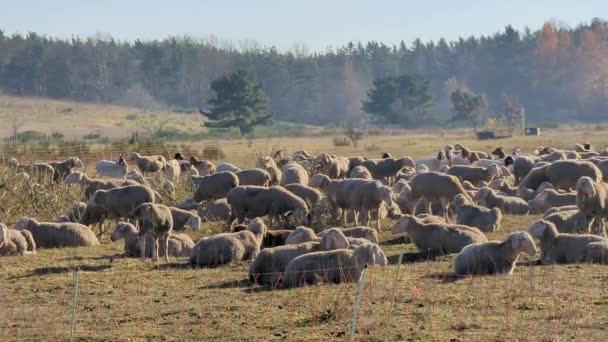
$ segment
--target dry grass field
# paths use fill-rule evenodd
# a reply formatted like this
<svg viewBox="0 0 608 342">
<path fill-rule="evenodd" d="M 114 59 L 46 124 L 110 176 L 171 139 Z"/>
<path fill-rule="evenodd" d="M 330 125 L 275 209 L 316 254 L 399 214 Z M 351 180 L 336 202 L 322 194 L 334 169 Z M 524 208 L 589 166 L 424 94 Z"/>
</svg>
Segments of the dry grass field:
<svg viewBox="0 0 608 342">
<path fill-rule="evenodd" d="M 75 340 L 238 340 L 339 341 L 348 339 L 357 284 L 326 285 L 287 290 L 272 290 L 248 287 L 246 278 L 249 262 L 243 262 L 212 269 L 192 269 L 185 258 L 173 259 L 171 263 L 158 265 L 136 259 L 109 259 L 122 251 L 123 242 L 112 243 L 106 235 L 100 247 L 39 250 L 38 255 L 23 257 L 1 257 L 0 265 L 0 340 L 66 340 L 70 334 L 70 321 L 73 313 L 74 269 L 80 269 L 78 295 L 74 313 L 76 318 Z M 593 265 L 541 266 L 519 266 L 512 276 L 458 277 L 450 276 L 453 255 L 424 261 L 412 258 L 415 248 L 402 237 L 390 235 L 391 220 L 382 223 L 381 244 L 391 264 L 386 268 L 371 267 L 365 279 L 356 333 L 356 341 L 485 341 L 489 340 L 508 341 L 606 341 L 608 326 L 608 267 Z M 564 128 L 548 131 L 542 136 L 480 142 L 466 137 L 462 132 L 406 131 L 388 135 L 366 137 L 357 151 L 351 147 L 334 147 L 331 137 L 265 139 L 250 141 L 207 141 L 188 144 L 196 152 L 207 146 L 221 146 L 226 155 L 224 159 L 245 167 L 252 166 L 257 155 L 267 153 L 273 149 L 327 151 L 342 155 L 378 156 L 381 152 L 418 157 L 429 155 L 447 143 L 461 142 L 472 148 L 488 151 L 497 146 L 529 150 L 539 145 L 566 147 L 581 141 L 588 141 L 601 148 L 606 147 L 606 131 L 589 126 Z M 80 190 L 57 184 L 43 191 L 17 191 L 11 188 L 5 172 L 0 169 L 0 221 L 12 226 L 19 217 L 27 215 L 44 220 L 54 220 L 81 196 Z M 526 229 L 538 216 L 506 216 L 500 231 L 488 235 L 490 239 L 503 239 L 509 232 Z M 206 224 L 200 232 L 188 232 L 194 239 L 222 231 L 222 224 Z M 189 195 L 181 187 L 177 196 L 168 197 L 170 203 L 178 202 Z M 159 145 L 148 147 L 169 155 L 174 152 Z M 89 163 L 99 158 L 97 154 L 79 156 Z M 0 121 L 7 110 L 0 105 Z M 401 265 L 396 264 L 401 254 L 405 256 Z"/>
</svg>

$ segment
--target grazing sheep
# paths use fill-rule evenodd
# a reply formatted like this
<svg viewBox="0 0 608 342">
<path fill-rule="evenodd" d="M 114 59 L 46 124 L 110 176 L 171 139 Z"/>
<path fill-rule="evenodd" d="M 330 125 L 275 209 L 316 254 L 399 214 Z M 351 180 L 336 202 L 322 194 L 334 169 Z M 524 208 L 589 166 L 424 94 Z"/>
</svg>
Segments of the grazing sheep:
<svg viewBox="0 0 608 342">
<path fill-rule="evenodd" d="M 527 215 L 530 209 L 528 203 L 524 200 L 518 197 L 502 195 L 497 193 L 492 189 L 485 186 L 484 188 L 480 189 L 475 197 L 475 199 L 479 204 L 488 208 L 492 208 L 496 207 L 501 209 L 504 214 L 515 215 Z"/>
<path fill-rule="evenodd" d="M 93 208 L 99 207 L 104 209 L 107 213 L 108 218 L 113 218 L 118 221 L 120 219 L 130 219 L 133 211 L 140 205 L 144 203 L 155 203 L 155 194 L 149 187 L 141 185 L 133 185 L 131 186 L 120 187 L 108 190 L 97 190 L 90 198 L 88 204 Z"/>
<path fill-rule="evenodd" d="M 313 160 L 314 169 L 318 172 L 325 174 L 332 179 L 341 179 L 345 178 L 348 174 L 349 164 L 349 159 L 345 157 L 339 157 L 325 153 L 319 153 Z"/>
<path fill-rule="evenodd" d="M 571 160 L 559 160 L 547 165 L 533 168 L 525 178 L 521 182 L 519 186 L 518 194 L 523 195 L 530 189 L 536 189 L 542 182 L 547 181 L 551 183 L 556 189 L 560 189 L 568 191 L 575 188 L 578 181 L 581 177 L 588 176 L 596 182 L 602 180 L 602 174 L 598 167 L 591 162 L 587 161 Z"/>
<path fill-rule="evenodd" d="M 593 235 L 583 235 L 559 233 L 554 224 L 545 220 L 540 220 L 531 225 L 528 231 L 532 236 L 540 240 L 540 247 L 541 251 L 540 262 L 545 265 L 557 263 L 559 264 L 576 263 L 584 262 L 587 254 L 587 246 L 591 243 L 595 242 L 608 243 L 608 239 Z"/>
<path fill-rule="evenodd" d="M 21 217 L 15 225 L 14 229 L 18 231 L 28 230 L 33 237 L 36 247 L 41 248 L 83 247 L 94 246 L 99 245 L 99 242 L 92 230 L 85 226 L 77 223 L 62 223 L 40 222 L 33 218 L 25 217 Z"/>
<path fill-rule="evenodd" d="M 387 178 L 389 186 L 393 183 L 396 176 L 399 171 L 406 167 L 410 167 L 414 168 L 416 165 L 413 159 L 409 157 L 404 157 L 399 159 L 392 158 L 378 159 L 369 159 L 364 161 L 361 165 L 367 168 L 371 174 L 373 179 L 381 180 Z"/>
<path fill-rule="evenodd" d="M 185 229 L 186 226 L 190 226 L 194 230 L 200 230 L 201 222 L 201 218 L 196 214 L 186 210 L 181 209 L 174 207 L 169 207 L 172 216 L 173 222 L 173 231 L 179 231 Z"/>
<path fill-rule="evenodd" d="M 251 185 L 264 186 L 268 186 L 271 178 L 270 174 L 266 171 L 258 168 L 248 169 L 237 172 L 236 174 L 239 180 L 239 185 Z"/>
<path fill-rule="evenodd" d="M 348 157 L 349 163 L 347 174 L 350 175 L 355 167 L 362 165 L 362 163 L 367 159 L 360 156 L 355 156 L 357 157 Z"/>
<path fill-rule="evenodd" d="M 539 194 L 532 200 L 528 202 L 530 209 L 530 214 L 539 214 L 544 212 L 549 209 L 554 207 L 558 207 L 570 205 L 576 205 L 576 192 L 568 193 L 560 193 L 553 189 L 546 189 Z"/>
<path fill-rule="evenodd" d="M 213 174 L 215 171 L 215 166 L 211 161 L 205 160 L 201 160 L 199 161 L 196 157 L 192 156 L 191 156 L 189 160 L 191 166 L 195 168 L 198 172 L 200 176 L 205 176 Z"/>
<path fill-rule="evenodd" d="M 257 164 L 258 167 L 264 169 L 269 173 L 270 177 L 270 185 L 278 185 L 282 176 L 282 172 L 277 166 L 276 162 L 272 157 L 268 156 L 264 156 L 259 158 Z"/>
<path fill-rule="evenodd" d="M 284 186 L 285 189 L 291 192 L 305 201 L 310 208 L 322 198 L 322 195 L 320 191 L 314 188 L 307 185 L 296 183 L 292 183 L 294 184 L 289 184 Z"/>
<path fill-rule="evenodd" d="M 211 175 L 204 176 L 199 180 L 197 189 L 193 195 L 193 199 L 198 202 L 218 199 L 226 197 L 229 192 L 234 188 L 239 186 L 239 180 L 235 173 L 231 172 L 217 172 Z"/>
<path fill-rule="evenodd" d="M 479 229 L 484 232 L 492 232 L 500 229 L 500 225 L 502 218 L 502 211 L 498 208 L 493 208 L 491 209 L 476 205 L 472 203 L 466 203 L 466 199 L 461 195 L 457 195 L 451 204 L 450 209 L 456 216 L 456 223 L 460 225 L 464 225 L 478 228 Z"/>
<path fill-rule="evenodd" d="M 478 184 L 481 182 L 490 182 L 495 178 L 500 176 L 500 169 L 495 163 L 486 168 L 482 167 L 471 166 L 465 165 L 454 165 L 448 169 L 447 174 L 458 177 L 462 181 L 468 181 L 474 184 Z"/>
<path fill-rule="evenodd" d="M 230 191 L 227 196 L 227 200 L 231 207 L 231 215 L 228 221 L 228 225 L 232 225 L 235 220 L 239 223 L 243 222 L 245 218 L 251 218 L 262 217 L 268 215 L 272 223 L 275 218 L 284 218 L 289 215 L 293 216 L 296 222 L 304 225 L 308 225 L 310 221 L 310 213 L 306 202 L 296 195 L 279 186 L 275 186 L 268 188 L 253 186 L 239 186 Z"/>
<path fill-rule="evenodd" d="M 313 241 L 297 244 L 281 246 L 273 248 L 268 248 L 261 251 L 252 264 L 249 271 L 249 278 L 251 283 L 258 283 L 264 285 L 277 285 L 282 275 L 282 273 L 290 262 L 297 257 L 309 253 L 327 250 L 344 249 L 348 248 L 349 244 L 347 238 L 339 231 L 333 230 L 322 238 L 320 242 Z"/>
<path fill-rule="evenodd" d="M 54 169 L 54 174 L 53 179 L 57 182 L 62 181 L 65 177 L 71 173 L 74 168 L 83 168 L 83 164 L 81 160 L 77 157 L 73 157 L 61 162 L 55 162 L 49 163 Z"/>
<path fill-rule="evenodd" d="M 166 165 L 166 159 L 162 156 L 158 155 L 152 156 L 142 156 L 136 152 L 131 152 L 128 154 L 128 158 L 130 161 L 134 161 L 142 173 L 144 174 L 156 173 L 164 170 Z"/>
<path fill-rule="evenodd" d="M 414 245 L 422 252 L 434 254 L 439 254 L 458 253 L 466 246 L 474 243 L 487 242 L 487 238 L 479 229 L 467 226 L 459 225 L 436 223 L 425 223 L 419 218 L 409 215 L 404 215 L 391 229 L 392 234 L 407 233 Z"/>
<path fill-rule="evenodd" d="M 231 208 L 228 203 L 226 198 L 224 198 L 211 202 L 207 202 L 205 206 L 200 206 L 198 210 L 198 214 L 201 219 L 206 222 L 226 221 L 230 218 L 231 214 Z"/>
<path fill-rule="evenodd" d="M 230 172 L 237 173 L 243 170 L 240 169 L 240 168 L 233 164 L 226 162 L 222 163 L 221 163 L 216 166 L 214 173 L 223 172 Z"/>
<path fill-rule="evenodd" d="M 289 162 L 283 167 L 282 174 L 280 181 L 280 185 L 284 186 L 290 184 L 295 183 L 304 184 L 308 184 L 309 178 L 307 171 L 300 165 L 294 162 Z"/>
<path fill-rule="evenodd" d="M 36 253 L 36 245 L 33 236 L 28 230 L 23 230 L 21 231 L 12 229 L 8 229 L 6 225 L 0 223 L 0 256 L 17 255 L 27 255 Z"/>
<path fill-rule="evenodd" d="M 169 207 L 163 205 L 151 203 L 143 203 L 134 210 L 132 215 L 137 221 L 140 227 L 139 232 L 142 241 L 141 245 L 142 259 L 146 259 L 146 239 L 150 236 L 153 242 L 152 247 L 152 261 L 159 261 L 159 239 L 165 258 L 165 262 L 169 261 L 168 241 L 173 229 L 173 221 L 172 212 Z"/>
<path fill-rule="evenodd" d="M 597 225 L 601 235 L 606 237 L 606 233 L 604 225 L 604 221 L 608 216 L 608 184 L 601 181 L 596 181 L 589 177 L 581 177 L 576 186 L 576 194 L 577 192 L 576 202 L 578 209 L 589 219 L 588 223 L 589 231 L 591 231 L 592 225 Z"/>
<path fill-rule="evenodd" d="M 503 241 L 491 241 L 469 245 L 463 248 L 461 252 L 455 257 L 454 264 L 454 270 L 456 274 L 464 275 L 471 274 L 512 274 L 520 253 L 525 253 L 529 255 L 536 255 L 536 247 L 532 238 L 527 232 L 515 232 L 508 235 L 507 239 Z"/>
<path fill-rule="evenodd" d="M 103 160 L 97 162 L 95 166 L 96 172 L 96 177 L 101 177 L 116 178 L 121 179 L 125 178 L 128 171 L 128 166 L 124 157 L 120 155 L 117 161 Z"/>
<path fill-rule="evenodd" d="M 372 176 L 370 172 L 365 166 L 361 165 L 354 167 L 350 174 L 350 178 L 355 178 L 372 180 Z"/>
<path fill-rule="evenodd" d="M 376 230 L 370 227 L 358 226 L 359 227 L 341 228 L 335 228 L 339 230 L 347 237 L 358 238 L 362 238 L 367 240 L 373 243 L 378 243 L 378 234 Z M 330 230 L 328 229 L 320 232 L 317 236 L 321 238 Z"/>
<path fill-rule="evenodd" d="M 247 230 L 234 233 L 222 233 L 200 239 L 194 247 L 189 261 L 192 265 L 213 267 L 229 263 L 233 261 L 249 260 L 259 253 L 267 227 L 260 218 L 256 218 L 249 223 Z"/>
<path fill-rule="evenodd" d="M 142 256 L 140 232 L 133 224 L 125 222 L 119 222 L 119 223 L 111 234 L 111 241 L 114 242 L 124 239 L 125 241 L 123 257 L 138 258 Z M 194 246 L 194 243 L 188 235 L 184 234 L 170 234 L 168 242 L 168 246 L 169 256 L 174 257 L 189 257 Z M 147 236 L 145 243 L 147 245 L 152 245 L 154 242 L 151 236 Z M 147 249 L 145 257 L 148 258 L 152 258 L 152 249 Z M 164 256 L 164 251 L 160 251 L 160 256 Z"/>
<path fill-rule="evenodd" d="M 577 209 L 569 211 L 563 211 L 550 214 L 543 217 L 544 220 L 551 222 L 555 225 L 558 232 L 563 233 L 588 233 L 587 217 Z"/>
<path fill-rule="evenodd" d="M 352 250 L 342 249 L 310 253 L 302 255 L 292 260 L 286 267 L 281 284 L 282 288 L 291 288 L 304 285 L 312 285 L 321 282 L 331 283 L 354 282 L 359 280 L 362 270 L 369 265 L 375 265 L 384 266 L 388 265 L 388 260 L 378 245 L 374 244 L 364 244 Z"/>
<path fill-rule="evenodd" d="M 423 166 L 428 168 L 431 171 L 435 171 L 435 172 L 439 171 L 442 166 L 447 165 L 449 166 L 449 161 L 446 157 L 443 151 L 439 151 L 436 157 L 422 159 L 416 160 L 415 167 L 418 172 Z"/>
<path fill-rule="evenodd" d="M 431 206 L 432 202 L 440 202 L 443 209 L 444 216 L 447 220 L 447 207 L 456 195 L 461 194 L 466 198 L 470 200 L 470 197 L 462 185 L 457 177 L 436 172 L 431 171 L 418 174 L 411 179 L 410 183 L 412 190 L 412 198 L 418 198 L 423 197 L 427 202 L 426 212 L 432 215 Z"/>
<path fill-rule="evenodd" d="M 84 190 L 84 198 L 89 199 L 93 193 L 99 190 L 108 190 L 124 186 L 135 185 L 139 185 L 138 181 L 130 180 L 100 179 L 94 179 L 90 178 L 85 174 L 81 172 L 76 171 L 69 174 L 63 181 L 67 184 L 80 184 Z"/>
</svg>

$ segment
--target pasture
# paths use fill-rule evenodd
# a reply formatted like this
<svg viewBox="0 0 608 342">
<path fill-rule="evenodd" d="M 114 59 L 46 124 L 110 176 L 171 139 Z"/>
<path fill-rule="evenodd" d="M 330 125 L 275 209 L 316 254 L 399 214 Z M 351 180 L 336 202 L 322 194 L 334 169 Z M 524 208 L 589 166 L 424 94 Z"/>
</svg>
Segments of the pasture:
<svg viewBox="0 0 608 342">
<path fill-rule="evenodd" d="M 82 340 L 166 339 L 171 340 L 346 340 L 349 333 L 357 284 L 324 285 L 285 290 L 271 290 L 247 286 L 248 261 L 210 269 L 192 269 L 185 258 L 173 258 L 169 264 L 146 262 L 136 259 L 110 259 L 122 251 L 123 241 L 112 243 L 106 234 L 100 247 L 84 248 L 40 249 L 36 255 L 24 257 L 1 257 L 0 262 L 0 337 L 4 340 L 64 340 L 69 337 L 74 295 L 73 269 L 81 269 L 75 311 L 76 323 L 75 338 Z M 416 248 L 402 237 L 391 235 L 390 228 L 394 222 L 386 219 L 382 224 L 380 245 L 389 259 L 388 267 L 370 267 L 365 278 L 361 306 L 358 316 L 356 339 L 361 341 L 402 340 L 444 341 L 501 340 L 551 341 L 556 340 L 604 341 L 608 324 L 608 268 L 598 265 L 518 266 L 513 275 L 462 277 L 451 276 L 454 255 L 430 260 L 410 260 L 406 257 L 401 265 L 396 264 L 400 254 L 414 252 Z M 265 139 L 249 141 L 221 141 L 188 143 L 189 148 L 198 152 L 206 145 L 221 146 L 226 160 L 242 167 L 253 167 L 257 156 L 282 148 L 290 152 L 300 148 L 312 152 L 325 151 L 344 156 L 357 155 L 376 157 L 382 152 L 418 158 L 429 155 L 446 144 L 462 143 L 474 149 L 489 151 L 497 146 L 504 146 L 507 152 L 516 146 L 527 152 L 540 145 L 568 147 L 576 142 L 587 141 L 599 148 L 606 148 L 606 132 L 588 127 L 563 127 L 538 137 L 524 137 L 480 142 L 464 136 L 462 132 L 406 131 L 396 134 L 365 137 L 359 148 L 333 146 L 331 137 Z M 0 221 L 12 226 L 19 217 L 27 215 L 42 220 L 54 220 L 81 196 L 79 188 L 58 184 L 41 191 L 17 192 L 6 186 L 10 180 L 2 173 L 0 193 Z M 506 216 L 499 231 L 487 234 L 489 239 L 502 239 L 511 232 L 525 229 L 540 216 Z M 127 151 L 93 151 L 88 155 L 79 155 L 89 171 L 93 161 Z M 204 224 L 200 232 L 187 231 L 194 240 L 223 230 L 223 224 Z M 162 153 L 169 157 L 176 151 L 169 151 L 166 146 L 156 145 L 142 150 L 147 153 Z M 169 205 L 179 202 L 190 195 L 181 186 L 176 195 L 169 197 Z M 45 155 L 35 158 L 44 162 Z"/>
</svg>

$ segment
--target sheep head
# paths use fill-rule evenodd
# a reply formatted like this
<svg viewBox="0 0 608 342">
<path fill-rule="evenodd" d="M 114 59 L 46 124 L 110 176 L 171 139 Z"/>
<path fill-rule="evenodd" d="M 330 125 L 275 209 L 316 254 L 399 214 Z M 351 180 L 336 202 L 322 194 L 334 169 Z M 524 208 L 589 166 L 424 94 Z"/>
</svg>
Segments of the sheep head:
<svg viewBox="0 0 608 342">
<path fill-rule="evenodd" d="M 252 220 L 251 220 L 247 227 L 247 230 L 252 232 L 253 233 L 257 236 L 263 237 L 266 233 L 267 229 L 267 227 L 261 218 L 256 218 Z"/>
<path fill-rule="evenodd" d="M 69 159 L 69 166 L 73 168 L 83 168 L 83 163 L 80 158 L 74 157 L 73 157 Z"/>
<path fill-rule="evenodd" d="M 538 239 L 545 238 L 549 237 L 549 238 L 557 236 L 558 234 L 557 228 L 555 226 L 552 222 L 541 219 L 536 222 L 529 227 L 528 232 L 530 235 Z"/>
<path fill-rule="evenodd" d="M 355 249 L 353 253 L 357 259 L 364 262 L 369 265 L 370 264 L 375 264 L 381 266 L 388 266 L 388 261 L 385 255 L 378 245 L 371 243 L 361 245 Z"/>
<path fill-rule="evenodd" d="M 529 255 L 535 255 L 537 251 L 536 246 L 530 234 L 526 232 L 515 232 L 510 234 L 508 238 L 511 242 L 511 247 L 515 253 L 523 252 Z"/>
<path fill-rule="evenodd" d="M 414 219 L 411 215 L 403 215 L 402 217 L 398 219 L 394 226 L 390 229 L 392 234 L 407 233 L 407 231 L 411 221 Z"/>
<path fill-rule="evenodd" d="M 35 219 L 27 217 L 21 217 L 16 223 L 14 227 L 14 229 L 19 231 L 26 230 L 29 226 L 31 223 L 35 222 Z"/>
<path fill-rule="evenodd" d="M 120 240 L 124 238 L 127 231 L 127 228 L 132 224 L 125 222 L 120 222 L 116 227 L 112 233 L 111 236 L 111 241 L 114 242 Z"/>
<path fill-rule="evenodd" d="M 285 241 L 285 245 L 293 244 L 297 244 L 314 240 L 317 237 L 313 230 L 310 228 L 302 226 L 298 226 L 296 229 L 289 234 Z"/>
<path fill-rule="evenodd" d="M 347 238 L 340 229 L 336 228 L 329 228 L 325 233 L 321 239 L 320 246 L 322 250 L 347 249 L 349 248 L 349 243 Z"/>
<path fill-rule="evenodd" d="M 141 158 L 141 155 L 139 153 L 135 152 L 129 152 L 128 156 L 128 160 L 133 161 L 137 160 L 137 159 Z"/>
<path fill-rule="evenodd" d="M 598 194 L 598 190 L 597 186 L 593 180 L 589 177 L 585 176 L 579 179 L 576 185 L 577 198 L 579 196 L 592 197 L 596 196 Z"/>
</svg>

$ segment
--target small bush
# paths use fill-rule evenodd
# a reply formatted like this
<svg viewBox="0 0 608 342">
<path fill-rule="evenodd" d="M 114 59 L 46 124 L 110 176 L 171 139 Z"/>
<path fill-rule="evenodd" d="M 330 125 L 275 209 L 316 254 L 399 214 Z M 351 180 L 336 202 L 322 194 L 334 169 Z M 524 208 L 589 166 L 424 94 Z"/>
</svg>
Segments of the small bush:
<svg viewBox="0 0 608 342">
<path fill-rule="evenodd" d="M 224 159 L 226 156 L 222 148 L 218 146 L 207 146 L 203 148 L 202 155 L 204 159 L 215 160 L 217 160 Z"/>
<path fill-rule="evenodd" d="M 343 137 L 334 137 L 333 140 L 333 145 L 336 147 L 343 147 L 350 146 L 351 144 L 351 143 L 347 138 Z"/>
<path fill-rule="evenodd" d="M 52 133 L 51 136 L 52 139 L 57 141 L 58 140 L 63 140 L 64 138 L 64 134 L 62 132 L 56 131 Z"/>
<path fill-rule="evenodd" d="M 95 132 L 91 132 L 83 136 L 83 139 L 86 140 L 97 140 L 101 138 L 101 133 L 99 132 L 93 131 Z"/>
<path fill-rule="evenodd" d="M 29 130 L 18 134 L 18 140 L 23 143 L 26 143 L 36 141 L 44 140 L 48 137 L 43 133 L 37 131 Z"/>
</svg>

